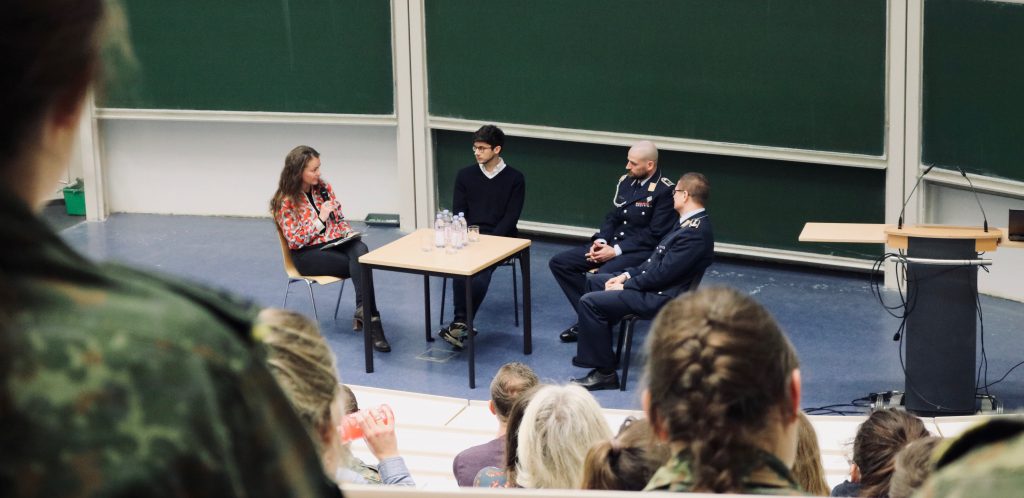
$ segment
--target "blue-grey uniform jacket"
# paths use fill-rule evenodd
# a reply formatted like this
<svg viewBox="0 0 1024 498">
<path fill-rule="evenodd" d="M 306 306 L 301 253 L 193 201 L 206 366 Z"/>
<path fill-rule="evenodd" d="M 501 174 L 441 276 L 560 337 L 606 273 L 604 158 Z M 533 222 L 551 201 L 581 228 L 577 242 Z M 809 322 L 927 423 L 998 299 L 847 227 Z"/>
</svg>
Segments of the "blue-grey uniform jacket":
<svg viewBox="0 0 1024 498">
<path fill-rule="evenodd" d="M 613 200 L 613 209 L 606 215 L 599 232 L 593 235 L 592 240 L 603 238 L 610 246 L 618 245 L 624 254 L 639 252 L 647 254 L 654 250 L 660 240 L 674 229 L 678 220 L 678 214 L 674 209 L 673 198 L 674 182 L 662 176 L 662 172 L 658 169 L 647 182 L 643 184 L 627 175 L 620 177 Z"/>
</svg>

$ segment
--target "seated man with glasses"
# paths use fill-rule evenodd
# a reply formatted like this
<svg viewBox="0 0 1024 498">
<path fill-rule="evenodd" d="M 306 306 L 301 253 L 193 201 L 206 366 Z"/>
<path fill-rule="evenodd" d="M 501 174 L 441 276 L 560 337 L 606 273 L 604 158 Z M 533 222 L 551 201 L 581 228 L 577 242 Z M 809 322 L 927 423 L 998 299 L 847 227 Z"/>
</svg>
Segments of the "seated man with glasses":
<svg viewBox="0 0 1024 498">
<path fill-rule="evenodd" d="M 619 385 L 615 353 L 612 348 L 612 326 L 629 314 L 651 319 L 670 300 L 689 290 L 694 279 L 700 277 L 712 262 L 714 250 L 714 240 L 711 221 L 705 207 L 711 190 L 705 175 L 698 173 L 687 173 L 681 177 L 673 192 L 674 211 L 677 215 L 673 229 L 659 241 L 656 247 L 642 264 L 617 273 L 599 273 L 588 277 L 586 294 L 579 301 L 579 339 L 576 356 L 572 360 L 573 365 L 591 369 L 587 375 L 571 381 L 589 390 L 617 389 Z"/>
<path fill-rule="evenodd" d="M 574 310 L 579 313 L 579 301 L 585 291 L 586 273 L 595 269 L 602 273 L 614 273 L 643 262 L 663 237 L 671 231 L 677 220 L 677 215 L 673 209 L 672 189 L 674 185 L 658 168 L 658 150 L 652 142 L 644 140 L 634 144 L 627 153 L 626 173 L 619 178 L 613 198 L 613 205 L 601 225 L 600 230 L 591 237 L 591 243 L 556 254 L 549 262 L 549 267 L 556 281 L 565 294 Z M 573 324 L 559 334 L 562 342 L 577 342 L 578 324 Z"/>
<path fill-rule="evenodd" d="M 517 225 L 525 200 L 525 177 L 521 172 L 507 165 L 501 157 L 505 136 L 501 129 L 492 125 L 484 125 L 473 134 L 473 151 L 476 163 L 461 169 L 456 176 L 453 197 L 453 213 L 464 213 L 467 224 L 479 226 L 481 234 L 510 237 L 518 236 Z M 440 337 L 456 348 L 461 349 L 466 335 L 467 308 L 464 279 L 454 279 L 453 284 L 454 317 L 452 322 L 440 331 Z M 472 309 L 474 317 L 486 294 L 493 272 L 492 268 L 478 273 L 471 280 L 473 295 Z"/>
</svg>

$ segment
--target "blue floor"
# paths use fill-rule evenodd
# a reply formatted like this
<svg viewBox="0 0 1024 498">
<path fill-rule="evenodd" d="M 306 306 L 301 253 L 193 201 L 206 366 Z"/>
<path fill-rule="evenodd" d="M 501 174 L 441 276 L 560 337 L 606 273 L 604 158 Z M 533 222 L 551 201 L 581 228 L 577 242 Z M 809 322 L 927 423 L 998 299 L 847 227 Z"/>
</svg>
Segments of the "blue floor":
<svg viewBox="0 0 1024 498">
<path fill-rule="evenodd" d="M 466 353 L 454 353 L 444 341 L 425 342 L 423 336 L 422 277 L 392 272 L 374 272 L 378 304 L 393 352 L 376 355 L 376 373 L 364 373 L 362 333 L 350 330 L 355 297 L 351 284 L 346 286 L 336 322 L 332 317 L 339 285 L 315 289 L 322 330 L 336 353 L 342 378 L 346 383 L 474 399 L 488 399 L 487 383 L 502 363 L 520 360 L 532 366 L 542 378 L 559 383 L 586 372 L 569 364 L 576 345 L 559 343 L 557 334 L 574 321 L 570 307 L 546 267 L 551 256 L 572 244 L 565 241 L 539 240 L 532 245 L 533 355 L 523 356 L 521 330 L 513 324 L 511 269 L 498 269 L 477 319 L 477 390 L 468 389 Z M 873 392 L 903 388 L 903 376 L 893 335 L 899 323 L 879 305 L 866 274 L 808 269 L 804 267 L 719 258 L 707 273 L 701 285 L 728 285 L 753 295 L 774 314 L 799 351 L 804 385 L 803 407 L 844 404 Z M 266 306 L 281 306 L 286 282 L 274 227 L 270 219 L 116 214 L 104 222 L 83 222 L 60 232 L 71 245 L 94 259 L 119 261 L 204 282 L 248 297 Z M 989 382 L 996 380 L 1024 358 L 1024 341 L 1019 337 L 1024 321 L 1024 303 L 982 296 Z M 649 324 L 641 322 L 627 392 L 605 391 L 594 393 L 605 408 L 639 408 L 638 388 L 642 374 L 641 341 Z M 1024 408 L 1024 366 L 990 389 L 1010 409 Z M 313 316 L 305 283 L 293 284 L 287 306 Z M 397 229 L 369 228 L 365 241 L 372 249 L 402 236 Z M 432 278 L 432 320 L 437 324 L 441 282 Z M 888 292 L 887 299 L 894 301 L 897 295 Z M 451 316 L 450 298 L 446 315 Z"/>
</svg>

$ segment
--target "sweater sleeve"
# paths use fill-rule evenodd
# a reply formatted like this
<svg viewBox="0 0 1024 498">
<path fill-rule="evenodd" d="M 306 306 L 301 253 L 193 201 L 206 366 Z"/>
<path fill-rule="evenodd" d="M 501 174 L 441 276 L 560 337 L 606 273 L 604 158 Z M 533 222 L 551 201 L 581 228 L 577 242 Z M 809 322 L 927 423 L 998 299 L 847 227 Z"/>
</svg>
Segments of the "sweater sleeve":
<svg viewBox="0 0 1024 498">
<path fill-rule="evenodd" d="M 501 218 L 494 228 L 493 234 L 500 236 L 513 236 L 516 232 L 516 227 L 524 205 L 525 197 L 525 176 L 517 171 L 517 174 L 511 187 L 507 204 Z"/>
</svg>

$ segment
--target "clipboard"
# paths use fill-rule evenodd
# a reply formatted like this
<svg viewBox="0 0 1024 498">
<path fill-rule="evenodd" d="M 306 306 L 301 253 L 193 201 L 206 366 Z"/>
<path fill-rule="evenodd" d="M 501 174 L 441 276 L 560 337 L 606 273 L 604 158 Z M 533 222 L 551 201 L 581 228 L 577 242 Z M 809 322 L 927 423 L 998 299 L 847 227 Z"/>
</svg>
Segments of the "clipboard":
<svg viewBox="0 0 1024 498">
<path fill-rule="evenodd" d="M 362 232 L 356 231 L 352 231 L 348 232 L 346 236 L 327 243 L 320 247 L 321 251 L 340 246 L 354 240 L 358 240 L 362 238 L 363 234 Z"/>
</svg>

